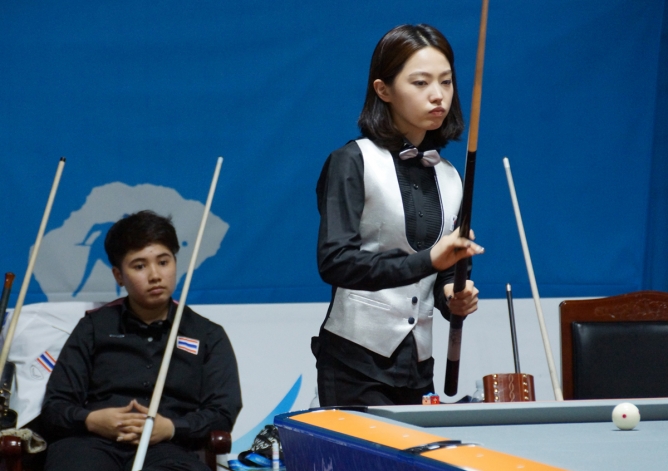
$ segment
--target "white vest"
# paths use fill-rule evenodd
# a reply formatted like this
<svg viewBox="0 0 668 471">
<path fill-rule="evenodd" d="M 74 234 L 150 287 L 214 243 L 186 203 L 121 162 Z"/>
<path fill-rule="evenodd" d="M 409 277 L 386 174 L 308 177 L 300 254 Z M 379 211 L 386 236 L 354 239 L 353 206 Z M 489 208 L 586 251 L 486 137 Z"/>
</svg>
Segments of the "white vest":
<svg viewBox="0 0 668 471">
<path fill-rule="evenodd" d="M 375 292 L 337 288 L 329 316 L 324 326 L 326 330 L 349 340 L 385 357 L 389 357 L 412 330 L 417 345 L 418 361 L 428 360 L 432 354 L 433 288 L 437 274 L 432 274 L 416 283 L 396 288 L 379 290 Z M 364 182 L 365 202 L 360 224 L 361 251 L 380 252 L 398 248 L 410 254 L 417 253 L 407 241 L 403 203 L 393 160 L 389 151 L 378 147 L 368 139 L 361 139 L 356 141 L 362 152 L 364 164 Z M 441 236 L 451 233 L 461 204 L 462 188 L 460 176 L 450 163 L 442 159 L 434 168 L 441 205 L 442 222 L 441 227 Z"/>
</svg>

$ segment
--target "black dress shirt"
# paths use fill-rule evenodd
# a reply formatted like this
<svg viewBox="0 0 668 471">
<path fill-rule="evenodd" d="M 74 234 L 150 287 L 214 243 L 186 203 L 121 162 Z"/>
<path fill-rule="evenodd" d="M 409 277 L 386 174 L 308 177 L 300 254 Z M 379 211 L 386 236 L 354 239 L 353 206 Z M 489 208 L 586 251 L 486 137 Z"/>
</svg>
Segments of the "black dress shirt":
<svg viewBox="0 0 668 471">
<path fill-rule="evenodd" d="M 392 153 L 404 207 L 407 240 L 416 253 L 409 254 L 399 248 L 382 252 L 372 252 L 361 250 L 360 222 L 365 200 L 364 185 L 364 161 L 359 147 L 353 140 L 343 147 L 333 152 L 325 162 L 316 190 L 319 211 L 321 216 L 318 242 L 318 264 L 321 278 L 332 286 L 332 301 L 337 288 L 373 291 L 412 284 L 436 272 L 432 265 L 429 250 L 439 237 L 442 223 L 441 207 L 434 168 L 423 166 L 417 158 L 401 160 L 396 152 Z M 331 356 L 348 366 L 372 378 L 393 386 L 418 388 L 428 385 L 433 376 L 433 359 L 417 362 L 416 348 L 413 335 L 408 335 L 389 359 L 321 328 L 317 350 L 318 361 L 327 361 L 327 356 Z M 442 287 L 454 281 L 454 267 L 437 274 L 434 290 L 434 305 L 447 320 L 450 314 Z M 429 150 L 426 142 L 418 150 Z"/>
<path fill-rule="evenodd" d="M 133 398 L 148 407 L 155 384 L 176 309 L 176 303 L 170 300 L 170 310 L 167 320 L 146 324 L 129 310 L 126 297 L 89 312 L 81 319 L 64 346 L 48 382 L 42 412 L 42 420 L 45 428 L 57 438 L 75 435 L 87 434 L 85 420 L 89 412 L 105 408 L 126 406 Z M 232 347 L 222 327 L 197 314 L 186 305 L 179 328 L 179 335 L 198 341 L 197 354 L 178 348 L 174 349 L 158 411 L 162 415 L 172 420 L 175 428 L 174 442 L 187 446 L 195 446 L 214 429 L 231 431 L 242 405 L 237 365 Z"/>
</svg>

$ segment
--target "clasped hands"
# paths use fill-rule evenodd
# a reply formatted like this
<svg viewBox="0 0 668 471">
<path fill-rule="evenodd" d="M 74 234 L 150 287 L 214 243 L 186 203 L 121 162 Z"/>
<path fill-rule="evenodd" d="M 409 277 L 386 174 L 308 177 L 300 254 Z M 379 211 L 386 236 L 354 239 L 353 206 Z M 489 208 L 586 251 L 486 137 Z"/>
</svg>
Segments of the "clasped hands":
<svg viewBox="0 0 668 471">
<path fill-rule="evenodd" d="M 115 408 L 106 408 L 90 412 L 85 421 L 87 431 L 115 441 L 137 445 L 141 436 L 149 410 L 134 399 L 126 406 Z M 151 445 L 164 441 L 168 441 L 173 437 L 175 429 L 171 420 L 157 413 L 155 418 L 150 440 Z"/>
</svg>

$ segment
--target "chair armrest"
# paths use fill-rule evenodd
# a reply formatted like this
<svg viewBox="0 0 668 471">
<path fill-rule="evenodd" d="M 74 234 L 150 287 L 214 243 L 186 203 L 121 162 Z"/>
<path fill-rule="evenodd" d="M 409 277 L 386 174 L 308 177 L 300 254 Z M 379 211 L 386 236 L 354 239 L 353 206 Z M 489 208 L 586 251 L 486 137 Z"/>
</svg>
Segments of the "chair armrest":
<svg viewBox="0 0 668 471">
<path fill-rule="evenodd" d="M 209 441 L 206 447 L 206 462 L 212 471 L 216 471 L 217 467 L 216 460 L 216 456 L 230 453 L 232 444 L 231 434 L 228 432 L 217 430 L 211 431 Z"/>
<path fill-rule="evenodd" d="M 0 437 L 0 458 L 4 458 L 6 469 L 9 471 L 21 471 L 22 441 L 19 437 L 7 435 Z"/>
<path fill-rule="evenodd" d="M 216 454 L 228 454 L 231 450 L 232 443 L 231 434 L 228 432 L 217 430 L 215 430 L 210 432 L 210 438 L 209 442 L 207 446 L 207 451 L 210 451 Z"/>
<path fill-rule="evenodd" d="M 5 435 L 0 438 L 0 453 L 4 456 L 20 456 L 22 453 L 22 441 L 19 437 L 12 435 Z"/>
</svg>

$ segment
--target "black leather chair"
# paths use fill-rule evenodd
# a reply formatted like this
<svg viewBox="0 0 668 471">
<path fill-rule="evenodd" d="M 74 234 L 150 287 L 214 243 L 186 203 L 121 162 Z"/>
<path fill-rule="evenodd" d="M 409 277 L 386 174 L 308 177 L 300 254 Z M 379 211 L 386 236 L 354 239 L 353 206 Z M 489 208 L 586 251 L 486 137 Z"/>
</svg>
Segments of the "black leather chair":
<svg viewBox="0 0 668 471">
<path fill-rule="evenodd" d="M 568 300 L 560 303 L 562 379 L 564 399 L 588 399 L 668 397 L 668 293 L 653 291 L 641 291 L 622 295 L 588 300 Z"/>
</svg>

